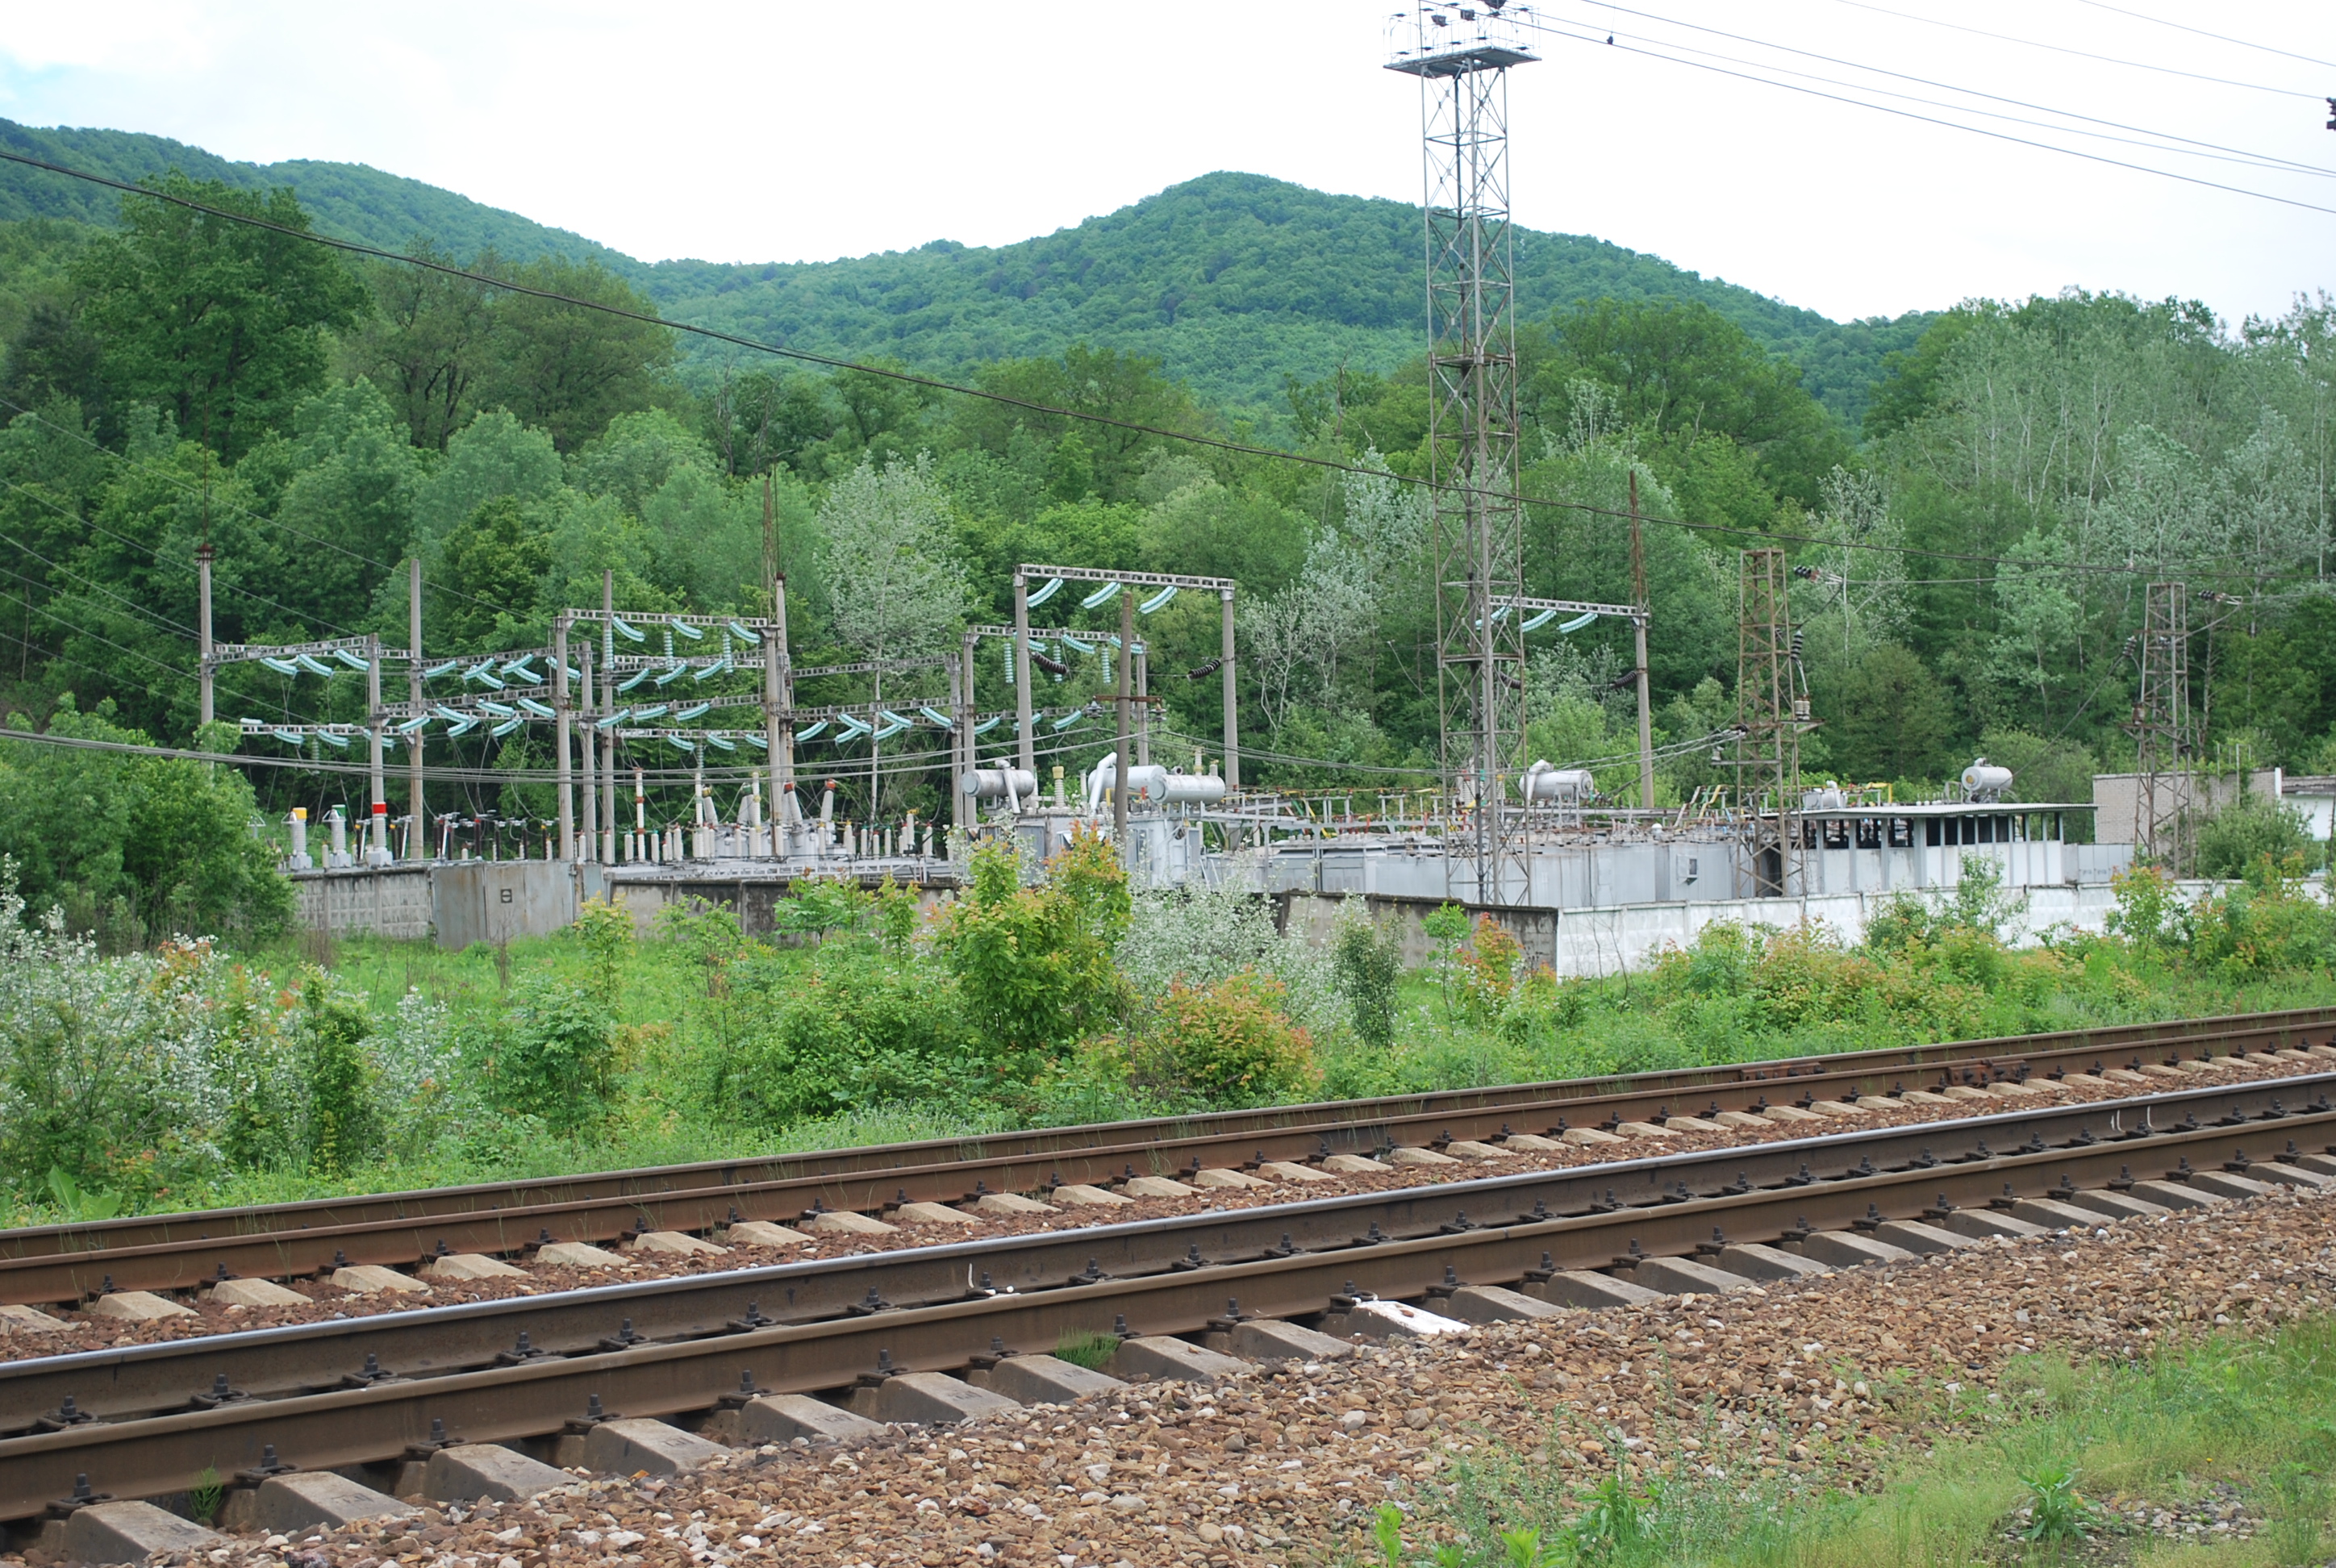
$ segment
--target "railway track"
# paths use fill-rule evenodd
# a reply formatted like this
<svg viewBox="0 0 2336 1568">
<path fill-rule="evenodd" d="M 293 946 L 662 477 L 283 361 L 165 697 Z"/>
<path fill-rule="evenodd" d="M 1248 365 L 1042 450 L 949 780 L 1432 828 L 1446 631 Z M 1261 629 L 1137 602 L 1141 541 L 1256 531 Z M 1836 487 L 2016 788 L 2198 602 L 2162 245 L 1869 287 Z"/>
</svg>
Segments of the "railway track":
<svg viewBox="0 0 2336 1568">
<path fill-rule="evenodd" d="M 1077 1379 L 1048 1355 L 1067 1335 L 1120 1335 L 1119 1372 L 1218 1376 L 1210 1350 L 1257 1356 L 1305 1344 L 1305 1321 L 1341 1333 L 1386 1331 L 1392 1301 L 1460 1319 L 1514 1316 L 1625 1299 L 1635 1290 L 1722 1289 L 1751 1280 L 2155 1212 L 2336 1178 L 2336 1073 L 2316 1057 L 2288 1076 L 2051 1106 L 2020 1098 L 1991 1115 L 1139 1222 L 687 1277 L 0 1365 L 0 1519 L 24 1521 L 82 1491 L 166 1500 L 209 1472 L 256 1485 L 284 1468 L 361 1475 L 386 1491 L 423 1490 L 499 1444 L 568 1465 L 610 1454 L 687 1452 L 688 1427 L 745 1443 L 812 1433 L 847 1405 L 886 1419 L 999 1398 L 955 1375 L 1027 1388 Z"/>
<path fill-rule="evenodd" d="M 510 1254 L 555 1241 L 600 1242 L 652 1231 L 700 1232 L 745 1220 L 789 1222 L 822 1210 L 871 1211 L 1059 1185 L 1109 1183 L 1136 1174 L 1168 1175 L 1501 1137 L 1516 1129 L 1544 1133 L 1840 1100 L 2123 1067 L 2144 1068 L 2336 1040 L 2336 1008 L 1949 1044 L 1590 1080 L 1577 1080 L 1063 1129 L 450 1189 L 29 1229 L 0 1233 L 0 1305 L 80 1301 L 111 1290 L 185 1290 L 224 1277 L 294 1278 L 355 1265 L 404 1266 L 443 1252 Z"/>
</svg>

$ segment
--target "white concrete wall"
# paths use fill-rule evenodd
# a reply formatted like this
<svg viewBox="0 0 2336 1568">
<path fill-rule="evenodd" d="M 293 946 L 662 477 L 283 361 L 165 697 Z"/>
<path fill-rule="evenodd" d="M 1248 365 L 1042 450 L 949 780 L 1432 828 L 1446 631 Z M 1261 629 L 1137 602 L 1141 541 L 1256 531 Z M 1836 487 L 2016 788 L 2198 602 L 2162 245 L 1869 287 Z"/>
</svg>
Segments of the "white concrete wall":
<svg viewBox="0 0 2336 1568">
<path fill-rule="evenodd" d="M 1786 929 L 1819 922 L 1848 944 L 1863 941 L 1870 918 L 1887 905 L 1893 894 L 1864 891 L 1799 898 L 1637 905 L 1616 909 L 1582 909 L 1559 911 L 1554 969 L 1561 978 L 1608 975 L 1648 967 L 1668 949 L 1689 947 L 1706 927 L 1716 924 L 1757 924 Z M 2026 912 L 2005 933 L 2017 945 L 2031 944 L 2041 931 L 2055 925 L 2098 932 L 2117 904 L 2107 885 L 2034 887 L 2026 891 Z"/>
<path fill-rule="evenodd" d="M 1875 891 L 1786 899 L 1659 902 L 1556 910 L 1490 910 L 1469 906 L 1470 914 L 1491 913 L 1518 938 L 1527 967 L 1549 966 L 1561 978 L 1596 977 L 1647 969 L 1667 950 L 1689 947 L 1706 927 L 1715 924 L 1750 924 L 1786 930 L 1817 921 L 1848 944 L 1863 941 L 1870 918 L 1887 905 L 1892 895 Z M 2015 945 L 2031 945 L 2053 927 L 2099 933 L 2117 906 L 2111 888 L 2104 883 L 2037 887 L 2026 890 L 2024 911 L 2008 923 L 2005 935 Z M 1374 896 L 1368 901 L 1374 918 L 1398 922 L 1406 964 L 1425 962 L 1432 946 L 1419 929 L 1419 919 L 1437 907 L 1434 901 Z M 1285 895 L 1284 930 L 1319 943 L 1329 940 L 1342 897 L 1299 892 Z M 2231 882 L 2199 880 L 2176 882 L 2176 893 L 2185 903 L 2230 888 Z M 2330 894 L 2324 881 L 2309 885 L 2324 901 Z"/>
<path fill-rule="evenodd" d="M 2286 792 L 2282 795 L 2282 803 L 2297 812 L 2302 816 L 2311 838 L 2324 842 L 2336 835 L 2336 794 L 2312 787 L 2297 790 L 2294 781 L 2289 781 Z"/>
<path fill-rule="evenodd" d="M 432 935 L 433 911 L 430 869 L 425 866 L 381 870 L 364 868 L 293 872 L 297 920 L 302 927 L 339 936 L 366 934 L 425 940 Z"/>
</svg>

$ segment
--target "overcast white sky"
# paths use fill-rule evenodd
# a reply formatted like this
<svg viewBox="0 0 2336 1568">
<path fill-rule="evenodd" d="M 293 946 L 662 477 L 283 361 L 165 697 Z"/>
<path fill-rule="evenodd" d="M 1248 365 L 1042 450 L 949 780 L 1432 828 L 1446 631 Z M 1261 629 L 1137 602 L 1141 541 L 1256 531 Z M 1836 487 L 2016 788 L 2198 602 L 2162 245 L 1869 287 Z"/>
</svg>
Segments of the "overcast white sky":
<svg viewBox="0 0 2336 1568">
<path fill-rule="evenodd" d="M 813 260 L 949 239 L 991 245 L 1056 230 L 1212 169 L 1248 170 L 1330 190 L 1419 200 L 1416 89 L 1380 67 L 1389 0 L 1183 0 L 1179 5 L 679 4 L 272 4 L 260 0 L 0 0 L 0 114 L 21 122 L 156 131 L 236 159 L 355 161 L 445 187 L 651 259 Z M 1550 38 L 1543 61 L 1514 73 L 1514 208 L 1524 224 L 1597 236 L 1842 318 L 2078 286 L 2203 298 L 2227 317 L 2281 311 L 2297 291 L 2336 287 L 2336 216 L 2210 190 L 1813 98 L 1628 51 L 1693 48 L 1930 98 L 1950 95 L 1759 45 L 1779 45 L 2334 170 L 2336 135 L 2323 128 L 2336 69 L 2174 31 L 2088 0 L 1632 0 L 1632 8 L 1543 0 L 1550 24 L 1597 30 L 1595 44 Z M 2123 8 L 2336 63 L 2336 7 L 2322 0 L 2116 0 Z M 1997 122 L 1996 128 L 2336 209 L 2336 177 L 2195 158 Z M 1945 22 L 2251 84 L 2234 87 L 2078 58 L 1933 24 Z"/>
</svg>

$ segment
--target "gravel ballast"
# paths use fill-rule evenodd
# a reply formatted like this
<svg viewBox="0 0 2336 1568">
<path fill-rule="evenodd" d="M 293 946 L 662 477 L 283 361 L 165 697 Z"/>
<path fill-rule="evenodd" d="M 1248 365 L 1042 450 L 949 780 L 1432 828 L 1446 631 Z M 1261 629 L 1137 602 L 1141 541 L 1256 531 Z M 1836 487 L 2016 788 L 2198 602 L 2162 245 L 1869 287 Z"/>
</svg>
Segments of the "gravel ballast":
<svg viewBox="0 0 2336 1568">
<path fill-rule="evenodd" d="M 1757 1288 L 1537 1321 L 1486 1325 L 1450 1339 L 1364 1344 L 1343 1360 L 1264 1368 L 1217 1388 L 1154 1381 L 1072 1407 L 1027 1407 L 949 1429 L 897 1428 L 858 1448 L 733 1450 L 700 1471 L 661 1480 L 590 1477 L 530 1503 L 423 1510 L 408 1520 L 300 1537 L 235 1540 L 194 1559 L 244 1568 L 357 1568 L 396 1562 L 451 1568 L 541 1568 L 550 1563 L 1028 1564 L 1064 1568 L 1319 1563 L 1350 1544 L 1359 1519 L 1390 1500 L 1416 1506 L 1458 1459 L 1504 1446 L 1547 1453 L 1585 1486 L 1620 1467 L 1634 1481 L 1689 1467 L 1723 1478 L 1856 1486 L 1877 1481 L 1895 1459 L 1980 1418 L 2014 1358 L 2034 1350 L 2124 1359 L 2222 1327 L 2246 1333 L 2327 1310 L 2336 1276 L 2329 1200 L 2315 1192 L 2280 1192 L 2265 1198 Z"/>
</svg>

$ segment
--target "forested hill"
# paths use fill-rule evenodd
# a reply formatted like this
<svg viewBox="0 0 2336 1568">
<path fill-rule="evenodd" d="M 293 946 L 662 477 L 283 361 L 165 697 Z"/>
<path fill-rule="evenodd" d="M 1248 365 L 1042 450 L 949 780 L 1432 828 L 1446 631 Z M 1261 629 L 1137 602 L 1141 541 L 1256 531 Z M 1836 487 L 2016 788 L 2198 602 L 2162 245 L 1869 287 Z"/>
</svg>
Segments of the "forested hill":
<svg viewBox="0 0 2336 1568">
<path fill-rule="evenodd" d="M 557 254 L 579 260 L 593 258 L 634 278 L 647 270 L 638 262 L 575 234 L 545 226 L 441 189 L 357 164 L 299 160 L 265 164 L 231 161 L 173 140 L 148 134 L 94 129 L 33 128 L 0 118 L 0 148 L 131 183 L 176 169 L 189 177 L 257 190 L 288 185 L 296 190 L 315 228 L 340 238 L 400 249 L 418 234 L 462 257 L 490 247 L 518 259 Z M 112 226 L 116 219 L 121 197 L 113 190 L 18 165 L 0 165 L 0 220 L 50 217 Z"/>
<path fill-rule="evenodd" d="M 1328 194 L 1253 174 L 1213 172 L 1053 235 L 992 248 L 938 240 L 913 250 L 808 264 L 644 263 L 561 229 L 362 165 L 318 161 L 235 162 L 165 138 L 105 130 L 34 129 L 0 120 L 0 146 L 131 181 L 170 169 L 248 189 L 291 185 L 319 230 L 395 248 L 421 236 L 462 257 L 490 246 L 516 260 L 549 254 L 598 260 L 643 290 L 668 317 L 847 357 L 888 355 L 917 367 L 951 374 L 988 359 L 1056 353 L 1075 340 L 1152 355 L 1208 400 L 1268 415 L 1281 413 L 1284 376 L 1316 382 L 1339 367 L 1384 372 L 1418 351 L 1422 290 L 1418 210 L 1403 203 Z M 1671 297 L 1708 304 L 1801 366 L 1811 392 L 1854 428 L 1888 351 L 1911 347 L 1929 316 L 1843 324 L 1592 238 L 1519 230 L 1516 258 L 1521 313 L 1528 320 L 1582 298 Z M 0 167 L 0 219 L 44 217 L 111 223 L 118 202 L 114 193 L 16 165 Z M 701 364 L 714 350 L 686 348 Z"/>
</svg>

